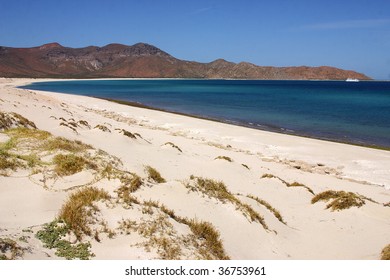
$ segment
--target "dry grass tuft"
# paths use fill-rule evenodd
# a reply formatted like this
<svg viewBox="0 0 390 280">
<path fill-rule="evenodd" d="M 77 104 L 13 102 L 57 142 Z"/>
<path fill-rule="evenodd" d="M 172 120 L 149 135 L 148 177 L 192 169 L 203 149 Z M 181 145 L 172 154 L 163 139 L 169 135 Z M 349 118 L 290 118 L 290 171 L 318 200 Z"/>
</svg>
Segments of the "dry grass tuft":
<svg viewBox="0 0 390 280">
<path fill-rule="evenodd" d="M 274 178 L 278 178 L 278 177 L 272 174 L 266 173 L 267 174 L 263 174 L 261 178 L 270 178 L 268 179 Z"/>
<path fill-rule="evenodd" d="M 111 131 L 107 126 L 99 124 L 100 125 L 97 125 L 93 128 L 97 128 L 103 131 L 104 132 L 111 132 Z"/>
<path fill-rule="evenodd" d="M 141 136 L 138 133 L 133 133 L 124 129 L 116 129 L 114 130 L 118 130 L 123 133 L 123 135 L 133 139 L 137 139 L 137 136 Z M 143 137 L 139 137 L 141 138 Z"/>
<path fill-rule="evenodd" d="M 301 183 L 293 181 L 295 182 L 291 183 L 287 183 L 285 184 L 289 187 L 302 187 L 309 191 L 311 194 L 315 195 L 314 191 L 309 187 Z"/>
<path fill-rule="evenodd" d="M 262 225 L 264 229 L 268 229 L 268 227 L 263 217 L 250 206 L 250 205 L 243 203 L 240 201 L 238 205 L 238 208 L 244 215 L 245 216 L 251 220 L 249 221 L 256 222 Z"/>
<path fill-rule="evenodd" d="M 31 121 L 17 113 L 13 112 L 1 112 L 0 110 L 0 130 L 4 130 L 13 128 L 18 127 L 32 128 L 35 129 L 37 128 L 35 124 Z"/>
<path fill-rule="evenodd" d="M 218 231 L 214 227 L 211 223 L 200 221 L 195 220 L 191 220 L 188 225 L 196 238 L 201 241 L 201 245 L 200 252 L 202 256 L 206 259 L 210 259 L 229 260 L 229 256 L 225 252 L 222 241 L 220 239 L 220 235 Z"/>
<path fill-rule="evenodd" d="M 0 238 L 0 254 L 0 260 L 12 260 L 18 257 L 22 257 L 24 253 L 24 249 L 17 244 L 18 243 L 13 240 L 8 238 Z"/>
<path fill-rule="evenodd" d="M 226 156 L 219 156 L 215 158 L 216 159 L 214 160 L 219 159 L 225 160 L 229 162 L 233 162 L 233 161 L 230 157 Z"/>
<path fill-rule="evenodd" d="M 165 183 L 166 181 L 156 169 L 150 166 L 146 166 L 145 169 L 146 172 L 148 176 L 148 179 L 153 181 L 157 183 Z"/>
<path fill-rule="evenodd" d="M 67 176 L 72 175 L 81 171 L 82 171 L 87 162 L 83 157 L 77 156 L 73 154 L 57 154 L 53 159 L 53 161 L 55 165 L 55 171 L 57 175 L 62 176 Z"/>
<path fill-rule="evenodd" d="M 10 169 L 15 171 L 17 168 L 22 166 L 20 162 L 18 162 L 16 158 L 15 158 L 7 152 L 4 152 L 0 151 L 0 170 L 5 170 Z"/>
<path fill-rule="evenodd" d="M 87 121 L 83 120 L 79 120 L 78 122 L 79 124 L 89 128 L 90 130 L 91 127 Z"/>
<path fill-rule="evenodd" d="M 122 184 L 116 192 L 117 192 L 119 198 L 123 200 L 123 201 L 126 205 L 130 206 L 133 204 L 140 204 L 136 197 L 135 197 L 130 194 L 136 191 L 141 187 L 143 183 L 141 178 L 137 175 L 133 173 L 131 178 L 127 177 L 129 176 L 119 178 L 121 179 Z"/>
<path fill-rule="evenodd" d="M 62 207 L 59 214 L 59 219 L 64 221 L 66 223 L 76 236 L 78 240 L 81 240 L 83 235 L 91 236 L 92 232 L 88 224 L 91 220 L 90 218 L 94 212 L 98 211 L 97 207 L 95 207 L 92 203 L 101 200 L 107 200 L 111 198 L 108 193 L 102 189 L 100 189 L 93 187 L 88 187 L 79 190 L 69 196 L 68 200 L 66 202 Z"/>
<path fill-rule="evenodd" d="M 171 142 L 167 142 L 163 145 L 169 145 L 174 148 L 178 150 L 178 151 L 182 153 L 182 151 L 178 146 Z"/>
<path fill-rule="evenodd" d="M 247 197 L 252 199 L 259 203 L 260 204 L 266 207 L 269 211 L 273 213 L 273 214 L 278 220 L 284 224 L 286 224 L 286 223 L 283 219 L 283 218 L 278 210 L 273 207 L 266 201 L 257 197 L 252 195 L 248 195 Z"/>
<path fill-rule="evenodd" d="M 327 204 L 326 210 L 327 209 L 331 208 L 332 211 L 337 210 L 342 210 L 347 209 L 353 207 L 358 207 L 358 208 L 364 205 L 365 203 L 365 199 L 363 196 L 350 192 L 329 190 L 318 194 L 314 197 L 313 198 L 311 202 L 313 204 L 319 201 L 325 201 L 334 200 Z"/>
<path fill-rule="evenodd" d="M 228 202 L 235 203 L 239 200 L 238 199 L 228 191 L 226 186 L 223 182 L 205 178 L 199 177 L 191 176 L 192 180 L 194 180 L 194 184 L 187 184 L 186 187 L 192 191 L 199 191 L 209 197 L 212 197 L 217 199 L 224 203 Z"/>
<path fill-rule="evenodd" d="M 381 260 L 390 260 L 390 244 L 388 245 L 382 250 L 381 255 Z"/>
<path fill-rule="evenodd" d="M 242 166 L 249 170 L 251 169 L 247 166 L 249 165 L 243 164 L 241 164 Z"/>
</svg>

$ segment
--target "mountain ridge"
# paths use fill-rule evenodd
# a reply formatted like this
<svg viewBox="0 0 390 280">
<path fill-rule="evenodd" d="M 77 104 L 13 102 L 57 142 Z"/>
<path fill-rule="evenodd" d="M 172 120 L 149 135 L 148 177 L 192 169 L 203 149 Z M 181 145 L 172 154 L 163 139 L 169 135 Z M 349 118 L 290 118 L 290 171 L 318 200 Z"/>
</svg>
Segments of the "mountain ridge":
<svg viewBox="0 0 390 280">
<path fill-rule="evenodd" d="M 7 77 L 52 78 L 169 78 L 246 79 L 298 80 L 345 80 L 349 78 L 364 80 L 371 80 L 368 76 L 354 71 L 341 69 L 329 66 L 310 67 L 306 66 L 275 67 L 271 66 L 259 66 L 249 62 L 242 62 L 236 63 L 227 61 L 221 58 L 207 63 L 202 63 L 194 61 L 181 60 L 154 46 L 146 43 L 138 43 L 130 46 L 116 43 L 109 44 L 103 47 L 93 46 L 78 48 L 65 47 L 55 41 L 36 47 L 26 48 L 0 47 L 0 76 Z"/>
</svg>

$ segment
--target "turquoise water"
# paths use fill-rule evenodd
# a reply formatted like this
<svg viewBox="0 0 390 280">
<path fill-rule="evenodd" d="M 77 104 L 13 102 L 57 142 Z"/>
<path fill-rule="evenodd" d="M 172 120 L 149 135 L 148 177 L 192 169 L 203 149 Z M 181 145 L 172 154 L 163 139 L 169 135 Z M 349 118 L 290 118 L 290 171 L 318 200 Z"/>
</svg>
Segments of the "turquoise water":
<svg viewBox="0 0 390 280">
<path fill-rule="evenodd" d="M 390 82 L 357 82 L 331 81 L 272 81 L 228 80 L 81 80 L 79 81 L 63 81 L 34 83 L 23 88 L 108 98 L 139 103 L 144 105 L 175 112 L 189 114 L 255 128 L 331 140 L 367 145 L 380 146 L 390 148 Z"/>
</svg>

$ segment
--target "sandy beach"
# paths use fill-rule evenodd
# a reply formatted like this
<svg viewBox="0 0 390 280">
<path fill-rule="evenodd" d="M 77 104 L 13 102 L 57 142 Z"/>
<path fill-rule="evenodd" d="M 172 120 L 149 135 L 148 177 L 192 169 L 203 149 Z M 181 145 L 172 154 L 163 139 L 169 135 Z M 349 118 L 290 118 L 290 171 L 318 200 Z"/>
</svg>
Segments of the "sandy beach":
<svg viewBox="0 0 390 280">
<path fill-rule="evenodd" d="M 263 131 L 142 108 L 138 108 L 89 97 L 19 89 L 15 87 L 38 80 L 0 78 L 0 257 L 10 259 L 244 259 L 347 259 L 360 260 L 381 259 L 381 252 L 390 242 L 390 152 L 386 151 Z"/>
</svg>

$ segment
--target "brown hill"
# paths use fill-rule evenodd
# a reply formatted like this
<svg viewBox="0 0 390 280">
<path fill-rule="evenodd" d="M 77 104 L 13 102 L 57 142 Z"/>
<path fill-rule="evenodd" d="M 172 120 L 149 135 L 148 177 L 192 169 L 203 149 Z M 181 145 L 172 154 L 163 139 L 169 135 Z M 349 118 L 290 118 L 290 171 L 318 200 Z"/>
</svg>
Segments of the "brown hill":
<svg viewBox="0 0 390 280">
<path fill-rule="evenodd" d="M 122 77 L 179 78 L 221 78 L 244 79 L 308 79 L 331 80 L 344 80 L 348 78 L 353 78 L 361 80 L 371 79 L 360 73 L 326 66 L 316 67 L 271 67 L 259 66 L 246 62 L 234 63 L 219 59 L 209 63 L 202 63 L 180 60 L 151 45 L 140 43 L 130 46 L 118 44 L 112 44 L 102 47 L 91 46 L 83 48 L 72 48 L 64 47 L 57 43 L 50 43 L 38 47 L 28 48 L 20 48 L 0 47 L 0 76 L 7 77 L 55 77 L 60 78 L 65 77 L 72 78 Z"/>
</svg>

